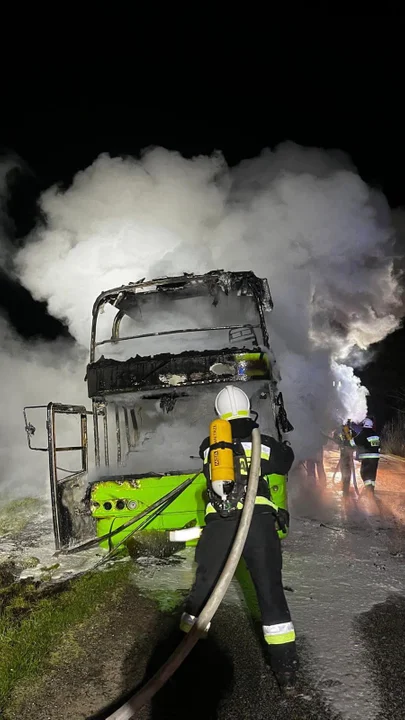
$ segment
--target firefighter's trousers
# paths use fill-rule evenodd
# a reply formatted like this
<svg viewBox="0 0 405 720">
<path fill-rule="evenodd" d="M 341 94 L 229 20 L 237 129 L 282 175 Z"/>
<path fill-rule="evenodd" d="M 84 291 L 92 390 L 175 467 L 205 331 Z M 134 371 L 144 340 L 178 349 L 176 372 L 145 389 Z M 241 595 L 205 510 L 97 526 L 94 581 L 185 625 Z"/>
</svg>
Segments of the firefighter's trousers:
<svg viewBox="0 0 405 720">
<path fill-rule="evenodd" d="M 353 449 L 350 447 L 342 446 L 340 453 L 340 466 L 342 482 L 343 489 L 343 493 L 345 496 L 349 494 L 352 471 L 353 455 Z"/>
<path fill-rule="evenodd" d="M 323 448 L 316 454 L 315 458 L 309 459 L 306 462 L 307 475 L 314 481 L 318 483 L 321 488 L 326 488 L 327 480 L 324 465 Z"/>
<path fill-rule="evenodd" d="M 264 637 L 267 644 L 271 663 L 275 672 L 296 664 L 295 634 L 282 583 L 282 558 L 280 541 L 276 531 L 275 518 L 271 507 L 264 505 L 256 505 L 243 553 L 243 557 L 251 575 L 256 591 L 261 613 Z M 206 603 L 223 569 L 237 531 L 240 512 L 238 511 L 223 519 L 216 513 L 209 514 L 206 519 L 206 524 L 196 550 L 197 569 L 195 582 L 186 603 L 182 626 L 184 630 L 187 622 L 191 625 Z"/>
<path fill-rule="evenodd" d="M 361 460 L 361 465 L 360 474 L 365 486 L 371 490 L 374 491 L 376 480 L 379 458 L 366 458 Z"/>
</svg>

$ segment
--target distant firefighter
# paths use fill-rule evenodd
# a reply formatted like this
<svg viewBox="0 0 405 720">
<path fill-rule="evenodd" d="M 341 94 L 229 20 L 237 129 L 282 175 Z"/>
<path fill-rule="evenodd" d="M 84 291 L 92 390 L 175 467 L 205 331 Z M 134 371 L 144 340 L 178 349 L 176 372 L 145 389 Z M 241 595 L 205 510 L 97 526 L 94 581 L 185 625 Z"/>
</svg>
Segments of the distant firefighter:
<svg viewBox="0 0 405 720">
<path fill-rule="evenodd" d="M 327 480 L 324 465 L 324 446 L 327 441 L 327 436 L 320 430 L 319 436 L 321 448 L 315 453 L 313 457 L 309 458 L 305 461 L 305 466 L 308 478 L 313 482 L 318 484 L 322 489 L 326 488 Z"/>
<path fill-rule="evenodd" d="M 361 463 L 361 468 L 360 472 L 364 485 L 368 492 L 374 493 L 379 459 L 380 459 L 380 438 L 376 433 L 373 419 L 368 417 L 364 420 L 362 430 L 350 441 L 352 446 L 357 449 L 356 456 Z"/>
<path fill-rule="evenodd" d="M 353 466 L 353 450 L 352 441 L 354 434 L 350 419 L 348 419 L 345 424 L 344 424 L 333 433 L 333 440 L 339 445 L 340 455 L 339 465 L 341 474 L 343 490 L 343 494 L 346 498 L 349 495 L 351 478 Z"/>
<path fill-rule="evenodd" d="M 324 469 L 323 458 L 323 448 L 312 458 L 306 460 L 306 469 L 308 478 L 317 483 L 320 487 L 325 488 L 326 486 L 326 474 Z"/>
</svg>

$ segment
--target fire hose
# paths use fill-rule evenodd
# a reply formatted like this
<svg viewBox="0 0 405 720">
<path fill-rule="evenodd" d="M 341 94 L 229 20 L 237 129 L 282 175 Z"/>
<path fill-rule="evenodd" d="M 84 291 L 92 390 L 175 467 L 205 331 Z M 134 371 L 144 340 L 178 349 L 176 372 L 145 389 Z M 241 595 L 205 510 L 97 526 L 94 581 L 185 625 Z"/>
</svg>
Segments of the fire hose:
<svg viewBox="0 0 405 720">
<path fill-rule="evenodd" d="M 234 575 L 244 547 L 251 522 L 254 510 L 260 472 L 261 458 L 261 441 L 259 429 L 255 428 L 252 433 L 252 456 L 246 495 L 237 533 L 223 570 L 206 604 L 190 630 L 169 658 L 149 681 L 114 713 L 109 716 L 106 720 L 130 720 L 134 717 L 134 713 L 141 709 L 164 685 L 181 665 L 206 629 L 222 601 Z"/>
</svg>

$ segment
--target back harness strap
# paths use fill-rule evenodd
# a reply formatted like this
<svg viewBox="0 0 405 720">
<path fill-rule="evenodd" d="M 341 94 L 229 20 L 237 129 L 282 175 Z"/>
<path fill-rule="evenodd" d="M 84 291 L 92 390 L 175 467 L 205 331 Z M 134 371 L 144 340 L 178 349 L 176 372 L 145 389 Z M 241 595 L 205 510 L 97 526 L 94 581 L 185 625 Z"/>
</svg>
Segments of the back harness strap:
<svg viewBox="0 0 405 720">
<path fill-rule="evenodd" d="M 208 465 L 208 471 L 210 476 L 209 461 L 211 453 L 217 449 L 231 449 L 235 456 L 240 460 L 244 460 L 245 467 L 242 473 L 240 463 L 235 463 L 235 481 L 229 483 L 230 487 L 225 502 L 208 485 L 209 502 L 206 509 L 206 515 L 216 511 L 223 517 L 229 516 L 233 511 L 242 510 L 247 488 L 247 479 L 249 474 L 250 462 L 243 442 L 239 441 L 230 442 L 220 441 L 209 446 L 206 453 L 205 461 Z M 271 508 L 283 530 L 283 518 L 279 518 L 279 508 L 269 499 L 258 495 L 256 499 L 256 504 L 261 505 L 267 505 Z"/>
</svg>

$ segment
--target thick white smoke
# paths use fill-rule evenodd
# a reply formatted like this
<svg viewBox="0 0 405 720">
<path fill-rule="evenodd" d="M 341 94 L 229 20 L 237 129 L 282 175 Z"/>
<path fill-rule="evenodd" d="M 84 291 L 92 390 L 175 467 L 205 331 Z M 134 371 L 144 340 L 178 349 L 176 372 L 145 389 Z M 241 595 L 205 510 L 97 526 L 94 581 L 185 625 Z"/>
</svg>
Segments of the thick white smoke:
<svg viewBox="0 0 405 720">
<path fill-rule="evenodd" d="M 83 381 L 83 367 L 86 361 L 86 355 L 63 340 L 51 343 L 22 341 L 12 329 L 4 317 L 0 317 L 0 336 L 1 342 L 0 369 L 2 384 L 0 435 L 1 491 L 1 500 L 10 495 L 20 497 L 32 494 L 41 495 L 46 493 L 49 483 L 47 476 L 47 455 L 42 452 L 29 452 L 24 428 L 23 407 L 27 405 L 47 404 L 51 400 L 55 402 L 68 403 L 74 398 L 77 403 L 87 404 L 86 391 Z M 37 431 L 32 439 L 33 446 L 46 447 L 47 441 L 45 429 L 46 410 L 30 411 L 29 420 L 36 426 Z"/>
<path fill-rule="evenodd" d="M 281 387 L 291 421 L 296 428 L 292 440 L 298 457 L 308 457 L 321 442 L 320 430 L 347 416 L 359 421 L 366 413 L 366 394 L 351 369 L 341 364 L 354 347 L 362 349 L 378 341 L 395 328 L 402 310 L 398 284 L 393 273 L 393 234 L 387 201 L 363 182 L 343 155 L 286 144 L 229 170 L 220 154 L 190 160 L 160 148 L 147 151 L 140 160 L 111 158 L 103 154 L 86 171 L 78 173 L 67 192 L 54 187 L 44 193 L 40 202 L 48 225 L 36 231 L 14 261 L 21 280 L 37 299 L 46 300 L 51 314 L 67 322 L 80 347 L 88 348 L 92 304 L 99 292 L 145 277 L 222 268 L 231 270 L 250 269 L 269 280 L 275 307 L 268 319 L 272 341 L 282 375 Z M 83 395 L 84 362 L 78 373 L 79 380 L 69 399 L 77 402 Z M 36 393 L 36 401 L 47 401 L 53 392 L 46 386 Z"/>
<path fill-rule="evenodd" d="M 0 314 L 0 367 L 1 389 L 0 440 L 0 504 L 10 496 L 44 495 L 48 488 L 46 452 L 29 452 L 24 427 L 23 406 L 45 404 L 50 400 L 57 402 L 69 402 L 74 395 L 77 401 L 86 402 L 86 392 L 83 380 L 86 354 L 80 346 L 62 340 L 47 343 L 37 340 L 28 342 L 19 337 L 5 316 Z M 0 161 L 0 270 L 10 276 L 13 272 L 13 242 L 14 226 L 7 212 L 7 203 L 13 180 L 25 164 L 16 156 L 9 154 Z M 30 415 L 39 429 L 33 438 L 33 445 L 46 446 L 45 410 L 39 410 Z"/>
</svg>

